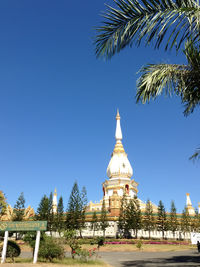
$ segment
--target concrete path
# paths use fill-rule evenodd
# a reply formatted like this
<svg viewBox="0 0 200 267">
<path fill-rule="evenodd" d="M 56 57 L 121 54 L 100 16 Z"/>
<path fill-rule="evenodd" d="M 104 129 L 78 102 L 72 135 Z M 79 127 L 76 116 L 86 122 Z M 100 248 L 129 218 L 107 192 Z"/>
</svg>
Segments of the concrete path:
<svg viewBox="0 0 200 267">
<path fill-rule="evenodd" d="M 173 267 L 179 266 L 183 267 L 188 266 L 200 266 L 200 254 L 198 254 L 196 250 L 187 250 L 187 251 L 165 252 L 109 252 L 101 252 L 100 255 L 102 260 L 115 267 L 130 267 L 134 266 L 139 267 L 160 267 L 171 266 L 169 267 L 175 266 Z"/>
<path fill-rule="evenodd" d="M 114 267 L 130 267 L 134 266 L 139 267 L 169 267 L 175 266 L 173 267 L 179 266 L 183 267 L 188 266 L 200 266 L 200 254 L 198 254 L 197 250 L 185 250 L 187 251 L 165 252 L 145 252 L 141 251 L 135 252 L 100 252 L 99 255 L 100 259 Z M 31 252 L 22 252 L 21 257 L 25 258 L 26 257 L 31 257 Z M 66 253 L 68 257 L 71 254 Z M 15 265 L 18 266 L 20 265 Z"/>
</svg>

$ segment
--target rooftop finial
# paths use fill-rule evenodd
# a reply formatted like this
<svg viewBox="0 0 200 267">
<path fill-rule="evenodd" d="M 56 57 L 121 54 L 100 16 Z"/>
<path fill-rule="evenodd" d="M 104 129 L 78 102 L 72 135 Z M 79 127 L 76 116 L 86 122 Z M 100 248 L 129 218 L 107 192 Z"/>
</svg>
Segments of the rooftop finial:
<svg viewBox="0 0 200 267">
<path fill-rule="evenodd" d="M 57 195 L 57 191 L 55 187 L 54 194 L 56 197 Z"/>
<path fill-rule="evenodd" d="M 118 110 L 117 108 L 117 111 L 116 120 L 120 120 L 119 108 Z"/>
<path fill-rule="evenodd" d="M 120 117 L 119 110 L 117 110 L 116 120 L 117 120 L 116 126 L 116 130 L 115 135 L 116 140 L 122 140 L 122 133 L 120 123 Z"/>
</svg>

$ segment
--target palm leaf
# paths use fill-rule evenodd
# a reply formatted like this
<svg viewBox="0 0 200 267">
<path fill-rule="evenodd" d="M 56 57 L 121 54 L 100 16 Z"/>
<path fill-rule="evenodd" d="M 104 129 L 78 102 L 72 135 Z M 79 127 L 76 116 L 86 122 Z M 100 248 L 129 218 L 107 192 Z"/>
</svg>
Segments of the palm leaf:
<svg viewBox="0 0 200 267">
<path fill-rule="evenodd" d="M 185 107 L 184 114 L 187 115 L 193 112 L 195 108 L 200 105 L 200 47 L 195 46 L 192 40 L 186 42 L 186 43 L 184 52 L 188 61 L 188 65 L 164 64 L 149 64 L 143 67 L 140 71 L 141 75 L 137 83 L 137 94 L 136 96 L 137 102 L 142 101 L 142 103 L 149 102 L 151 98 L 155 99 L 155 98 L 163 93 L 170 96 L 174 93 L 180 96 L 183 103 Z"/>
<path fill-rule="evenodd" d="M 97 28 L 97 32 L 95 44 L 96 44 L 96 53 L 97 57 L 103 56 L 103 57 L 108 58 L 112 57 L 117 52 L 118 52 L 125 47 L 133 43 L 140 44 L 143 39 L 146 44 L 148 44 L 155 40 L 155 48 L 158 48 L 166 37 L 166 44 L 165 49 L 171 48 L 175 45 L 179 50 L 179 48 L 186 38 L 199 38 L 199 27 L 200 7 L 197 1 L 191 0 L 146 0 L 114 0 L 116 8 L 107 5 L 107 10 L 103 16 L 105 20 L 100 27 Z"/>
<path fill-rule="evenodd" d="M 200 148 L 197 148 L 197 149 L 193 155 L 188 159 L 192 160 L 199 160 L 200 158 Z"/>
</svg>

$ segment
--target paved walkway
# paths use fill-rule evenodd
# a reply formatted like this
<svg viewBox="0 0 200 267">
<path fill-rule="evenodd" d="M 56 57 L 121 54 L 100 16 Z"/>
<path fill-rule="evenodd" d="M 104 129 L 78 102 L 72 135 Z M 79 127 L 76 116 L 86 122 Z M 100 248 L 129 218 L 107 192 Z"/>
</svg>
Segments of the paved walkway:
<svg viewBox="0 0 200 267">
<path fill-rule="evenodd" d="M 187 250 L 187 251 L 165 252 L 109 252 L 101 252 L 100 255 L 102 259 L 102 260 L 115 267 L 130 267 L 134 266 L 139 267 L 160 267 L 171 266 L 169 267 L 175 266 L 173 267 L 179 266 L 183 267 L 188 266 L 200 266 L 200 254 L 198 254 L 196 250 Z"/>
<path fill-rule="evenodd" d="M 141 252 L 99 252 L 100 259 L 114 267 L 171 267 L 175 267 L 179 266 L 183 267 L 192 266 L 200 266 L 200 254 L 198 254 L 196 250 L 186 250 L 188 251 L 165 252 L 145 252 L 141 251 Z M 32 264 L 5 264 L 5 267 L 22 267 L 33 266 Z M 24 252 L 20 257 L 31 257 L 31 252 Z M 40 267 L 44 267 L 44 264 L 37 264 L 36 266 Z M 54 264 L 53 267 L 59 266 Z"/>
</svg>

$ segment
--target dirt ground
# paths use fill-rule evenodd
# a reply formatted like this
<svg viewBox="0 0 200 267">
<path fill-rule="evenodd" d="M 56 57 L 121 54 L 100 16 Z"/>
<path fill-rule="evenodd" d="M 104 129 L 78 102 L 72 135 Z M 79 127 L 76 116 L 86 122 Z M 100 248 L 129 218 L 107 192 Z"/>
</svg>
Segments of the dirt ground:
<svg viewBox="0 0 200 267">
<path fill-rule="evenodd" d="M 54 264 L 48 263 L 39 263 L 35 264 L 27 263 L 6 263 L 1 266 L 6 267 L 34 267 L 32 266 L 37 267 L 64 267 L 68 266 L 66 267 L 96 267 L 99 265 L 90 265 L 92 264 L 88 265 L 87 264 L 81 265 L 64 265 L 58 264 L 52 263 Z M 106 265 L 102 265 L 102 267 L 112 267 L 111 265 L 105 264 Z M 99 266 L 101 266 L 100 264 Z"/>
<path fill-rule="evenodd" d="M 145 244 L 143 245 L 142 246 L 141 251 L 151 252 L 174 251 L 179 251 L 192 249 L 197 247 L 195 245 L 195 247 L 191 245 L 169 245 Z M 108 244 L 101 247 L 100 246 L 100 251 L 103 252 L 123 252 L 127 251 L 128 252 L 135 251 L 139 251 L 135 244 L 118 244 L 116 245 Z M 23 252 L 32 252 L 32 250 L 29 246 L 24 244 L 25 245 L 20 245 L 22 253 Z M 87 250 L 98 247 L 95 245 L 88 245 L 84 244 L 83 246 L 82 244 L 82 248 L 89 249 Z M 65 250 L 69 252 L 70 251 L 70 247 L 66 245 L 65 248 Z"/>
</svg>

